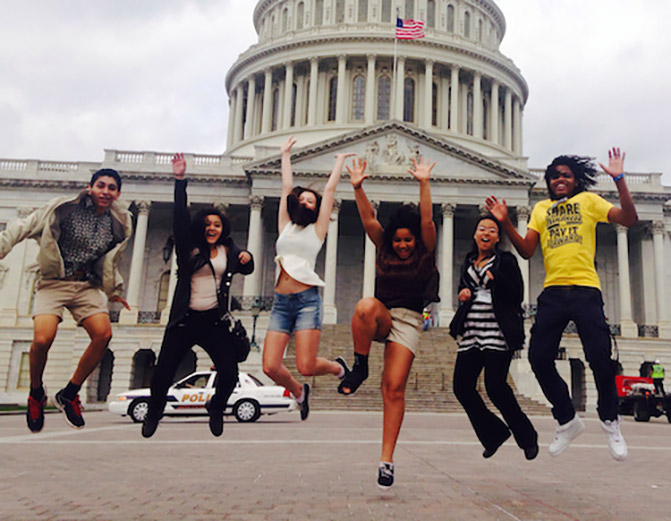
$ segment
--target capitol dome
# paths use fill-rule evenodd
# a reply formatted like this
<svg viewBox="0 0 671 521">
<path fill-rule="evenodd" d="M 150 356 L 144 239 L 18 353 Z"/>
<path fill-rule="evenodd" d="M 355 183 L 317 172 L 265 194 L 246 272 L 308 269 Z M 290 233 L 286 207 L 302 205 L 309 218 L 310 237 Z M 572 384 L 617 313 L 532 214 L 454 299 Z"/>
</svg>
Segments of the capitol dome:
<svg viewBox="0 0 671 521">
<path fill-rule="evenodd" d="M 231 102 L 226 155 L 246 159 L 264 157 L 266 148 L 274 149 L 293 133 L 301 146 L 326 141 L 338 136 L 394 120 L 406 123 L 434 136 L 514 167 L 526 167 L 522 154 L 522 110 L 528 96 L 528 87 L 518 68 L 498 50 L 506 29 L 504 15 L 494 2 L 489 0 L 259 0 L 254 11 L 254 22 L 259 41 L 241 55 L 226 76 L 226 86 Z M 412 40 L 395 40 L 396 14 L 405 19 L 425 21 L 425 38 Z"/>
</svg>

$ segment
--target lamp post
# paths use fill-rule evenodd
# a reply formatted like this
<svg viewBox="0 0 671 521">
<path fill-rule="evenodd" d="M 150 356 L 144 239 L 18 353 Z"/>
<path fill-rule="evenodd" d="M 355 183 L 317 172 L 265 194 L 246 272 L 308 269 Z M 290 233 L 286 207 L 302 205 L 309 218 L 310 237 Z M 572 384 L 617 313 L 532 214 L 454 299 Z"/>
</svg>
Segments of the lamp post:
<svg viewBox="0 0 671 521">
<path fill-rule="evenodd" d="M 257 351 L 260 350 L 255 338 L 256 325 L 258 317 L 259 317 L 261 309 L 261 305 L 259 297 L 255 297 L 253 303 L 251 307 L 251 312 L 253 319 L 253 327 L 251 343 L 250 345 Z"/>
</svg>

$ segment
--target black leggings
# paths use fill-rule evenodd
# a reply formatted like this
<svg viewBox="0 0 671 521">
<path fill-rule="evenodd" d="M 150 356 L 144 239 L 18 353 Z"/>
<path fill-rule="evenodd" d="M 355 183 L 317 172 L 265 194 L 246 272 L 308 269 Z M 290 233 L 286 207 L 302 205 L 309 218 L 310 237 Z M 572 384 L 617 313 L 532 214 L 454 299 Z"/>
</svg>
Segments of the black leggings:
<svg viewBox="0 0 671 521">
<path fill-rule="evenodd" d="M 186 353 L 195 345 L 201 346 L 210 356 L 218 373 L 215 392 L 210 403 L 212 409 L 223 411 L 229 398 L 236 386 L 238 379 L 238 368 L 234 351 L 228 339 L 228 332 L 218 319 L 218 309 L 202 312 L 190 310 L 184 322 L 166 329 L 157 363 L 151 381 L 151 396 L 148 414 L 154 417 L 160 417 L 166 404 L 168 388 L 172 385 L 174 376 L 179 365 Z"/>
<path fill-rule="evenodd" d="M 485 449 L 496 450 L 508 437 L 511 430 L 519 447 L 525 449 L 534 447 L 537 442 L 537 433 L 530 421 L 520 407 L 511 388 L 507 382 L 508 371 L 512 357 L 512 351 L 497 351 L 489 349 L 472 348 L 458 353 L 454 373 L 453 383 L 455 395 L 464 408 L 478 437 Z M 477 380 L 484 368 L 485 374 L 485 385 L 488 396 L 501 413 L 506 423 L 488 409 L 476 388 Z"/>
</svg>

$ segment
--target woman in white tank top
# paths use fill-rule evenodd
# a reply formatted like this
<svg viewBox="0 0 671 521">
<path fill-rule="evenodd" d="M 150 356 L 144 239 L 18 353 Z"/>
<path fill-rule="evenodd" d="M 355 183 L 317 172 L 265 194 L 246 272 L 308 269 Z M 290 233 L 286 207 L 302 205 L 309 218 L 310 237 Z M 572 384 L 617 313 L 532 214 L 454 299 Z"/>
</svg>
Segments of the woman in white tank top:
<svg viewBox="0 0 671 521">
<path fill-rule="evenodd" d="M 296 352 L 296 367 L 304 377 L 331 374 L 342 378 L 348 370 L 343 360 L 331 361 L 317 356 L 322 324 L 322 303 L 317 288 L 325 284 L 315 272 L 315 262 L 327 233 L 337 184 L 346 158 L 355 154 L 337 154 L 334 168 L 327 182 L 323 196 L 308 188 L 294 187 L 291 165 L 291 149 L 296 142 L 292 135 L 281 148 L 282 186 L 278 215 L 278 239 L 276 245 L 276 276 L 274 301 L 263 350 L 263 370 L 273 381 L 289 390 L 299 403 L 302 421 L 306 419 L 309 413 L 308 397 L 310 389 L 308 383 L 300 384 L 283 364 L 283 357 L 292 332 L 295 336 Z"/>
</svg>

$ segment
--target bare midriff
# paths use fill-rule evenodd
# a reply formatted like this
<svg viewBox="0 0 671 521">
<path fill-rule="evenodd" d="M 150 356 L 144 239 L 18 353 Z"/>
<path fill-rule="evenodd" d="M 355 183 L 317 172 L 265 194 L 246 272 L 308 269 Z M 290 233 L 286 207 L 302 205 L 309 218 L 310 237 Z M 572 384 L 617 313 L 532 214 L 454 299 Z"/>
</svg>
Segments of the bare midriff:
<svg viewBox="0 0 671 521">
<path fill-rule="evenodd" d="M 275 287 L 275 292 L 281 294 L 291 294 L 298 293 L 304 291 L 313 287 L 313 286 L 305 284 L 294 279 L 282 268 L 281 269 L 280 274 L 277 283 Z"/>
</svg>

